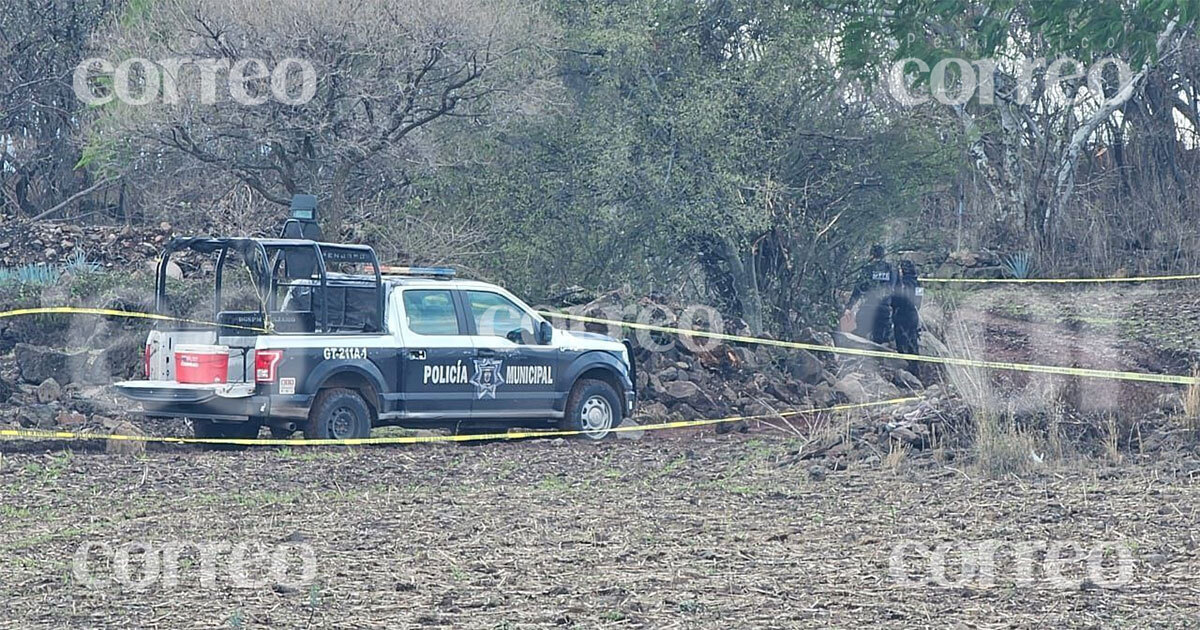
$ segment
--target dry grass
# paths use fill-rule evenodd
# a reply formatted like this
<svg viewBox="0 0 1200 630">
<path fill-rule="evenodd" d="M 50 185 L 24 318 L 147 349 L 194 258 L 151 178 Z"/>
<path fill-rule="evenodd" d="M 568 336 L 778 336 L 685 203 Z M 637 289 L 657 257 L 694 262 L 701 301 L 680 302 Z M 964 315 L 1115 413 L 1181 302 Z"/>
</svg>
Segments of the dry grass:
<svg viewBox="0 0 1200 630">
<path fill-rule="evenodd" d="M 1022 476 L 1031 474 L 1043 468 L 1047 451 L 1044 441 L 1031 430 L 1018 427 L 1013 417 L 985 413 L 975 415 L 976 432 L 975 443 L 975 466 L 978 471 L 994 478 L 1010 475 Z"/>
<path fill-rule="evenodd" d="M 890 440 L 890 449 L 888 454 L 883 460 L 882 465 L 883 469 L 891 471 L 894 474 L 899 474 L 903 472 L 910 453 L 910 448 L 897 440 Z"/>
</svg>

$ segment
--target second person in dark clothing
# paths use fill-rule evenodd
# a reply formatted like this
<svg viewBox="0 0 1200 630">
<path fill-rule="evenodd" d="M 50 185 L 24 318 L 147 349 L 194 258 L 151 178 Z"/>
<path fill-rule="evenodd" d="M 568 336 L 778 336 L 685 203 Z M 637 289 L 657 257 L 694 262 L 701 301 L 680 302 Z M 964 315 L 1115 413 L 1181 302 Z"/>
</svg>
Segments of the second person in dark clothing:
<svg viewBox="0 0 1200 630">
<path fill-rule="evenodd" d="M 899 267 L 899 275 L 890 299 L 897 352 L 914 355 L 919 354 L 919 310 L 923 291 L 919 283 L 915 266 L 910 260 L 901 260 Z M 916 361 L 909 361 L 909 371 L 919 376 L 920 363 Z"/>
<path fill-rule="evenodd" d="M 888 342 L 892 336 L 892 316 L 890 298 L 896 275 L 892 265 L 885 260 L 883 247 L 877 244 L 871 247 L 871 258 L 854 289 L 849 301 L 848 310 L 853 310 L 855 304 L 862 300 L 855 317 L 856 325 L 855 334 L 881 344 Z"/>
</svg>

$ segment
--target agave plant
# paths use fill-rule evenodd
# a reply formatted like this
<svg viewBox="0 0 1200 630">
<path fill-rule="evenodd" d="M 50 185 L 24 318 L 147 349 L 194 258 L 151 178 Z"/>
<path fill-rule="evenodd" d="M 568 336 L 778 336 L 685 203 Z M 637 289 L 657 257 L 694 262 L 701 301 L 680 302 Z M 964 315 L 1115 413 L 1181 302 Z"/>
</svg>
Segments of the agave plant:
<svg viewBox="0 0 1200 630">
<path fill-rule="evenodd" d="M 50 265 L 42 263 L 32 264 L 19 266 L 14 272 L 18 284 L 33 284 L 37 287 L 48 287 L 52 284 L 59 281 L 59 277 L 62 276 L 62 271 L 58 265 Z"/>
<path fill-rule="evenodd" d="M 1031 277 L 1033 269 L 1033 265 L 1031 255 L 1027 252 L 1020 252 L 1007 256 L 1003 262 L 1003 266 L 1009 277 L 1016 279 L 1023 279 Z"/>
<path fill-rule="evenodd" d="M 69 273 L 75 276 L 99 272 L 100 264 L 88 261 L 84 252 L 76 250 L 63 264 L 32 263 L 14 268 L 0 268 L 0 287 L 9 287 L 17 285 L 44 287 L 56 284 L 64 274 Z"/>
<path fill-rule="evenodd" d="M 100 264 L 87 260 L 86 254 L 82 251 L 77 249 L 72 255 L 68 257 L 61 267 L 61 272 L 76 275 L 94 273 L 100 270 Z"/>
</svg>

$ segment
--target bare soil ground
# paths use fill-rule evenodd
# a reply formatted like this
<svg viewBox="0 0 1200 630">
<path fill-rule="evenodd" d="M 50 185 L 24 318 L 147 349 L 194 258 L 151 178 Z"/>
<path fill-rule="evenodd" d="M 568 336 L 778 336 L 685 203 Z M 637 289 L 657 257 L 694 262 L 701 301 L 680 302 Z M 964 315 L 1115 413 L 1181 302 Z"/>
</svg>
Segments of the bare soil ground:
<svg viewBox="0 0 1200 630">
<path fill-rule="evenodd" d="M 804 465 L 787 464 L 799 443 L 782 435 L 734 435 L 591 444 L 555 441 L 343 450 L 257 449 L 242 453 L 211 453 L 184 447 L 161 448 L 140 459 L 30 447 L 4 453 L 0 471 L 0 628 L 130 627 L 145 628 L 535 628 L 765 628 L 872 627 L 1049 628 L 1184 628 L 1200 626 L 1199 459 L 1191 452 L 1168 462 L 1103 469 L 1097 466 L 1021 480 L 980 478 L 972 469 L 943 466 L 928 457 L 871 466 L 855 464 L 822 480 L 811 479 Z M 313 585 L 290 588 L 268 583 L 246 589 L 233 586 L 221 561 L 215 588 L 200 588 L 198 566 L 182 561 L 177 588 L 153 582 L 142 592 L 111 583 L 93 590 L 73 577 L 72 560 L 84 542 L 165 544 L 174 541 L 312 545 L 318 571 Z M 1069 585 L 1022 584 L 1014 567 L 1002 563 L 993 586 L 968 579 L 958 586 L 908 585 L 892 577 L 889 560 L 897 543 L 969 545 L 990 539 L 1016 542 L 1120 543 L 1133 560 L 1132 580 L 1117 589 L 1099 588 L 1079 566 L 1065 570 Z M 931 577 L 930 565 L 909 559 L 904 569 L 914 578 Z M 115 569 L 93 558 L 90 575 L 101 580 L 115 576 Z"/>
</svg>

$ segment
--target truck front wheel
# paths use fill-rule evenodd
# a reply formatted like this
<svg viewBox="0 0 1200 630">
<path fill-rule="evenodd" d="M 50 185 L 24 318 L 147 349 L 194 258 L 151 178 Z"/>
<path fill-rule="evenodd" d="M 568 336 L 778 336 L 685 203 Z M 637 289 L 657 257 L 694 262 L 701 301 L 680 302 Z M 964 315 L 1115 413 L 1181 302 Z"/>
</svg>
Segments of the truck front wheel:
<svg viewBox="0 0 1200 630">
<path fill-rule="evenodd" d="M 304 429 L 305 439 L 357 439 L 369 437 L 371 428 L 371 413 L 366 403 L 358 393 L 349 389 L 335 388 L 321 391 L 317 396 Z"/>
<path fill-rule="evenodd" d="M 596 441 L 604 439 L 622 420 L 622 409 L 619 396 L 612 386 L 602 380 L 584 379 L 575 384 L 568 399 L 565 416 L 559 428 L 569 431 L 582 431 L 581 436 Z"/>
</svg>

